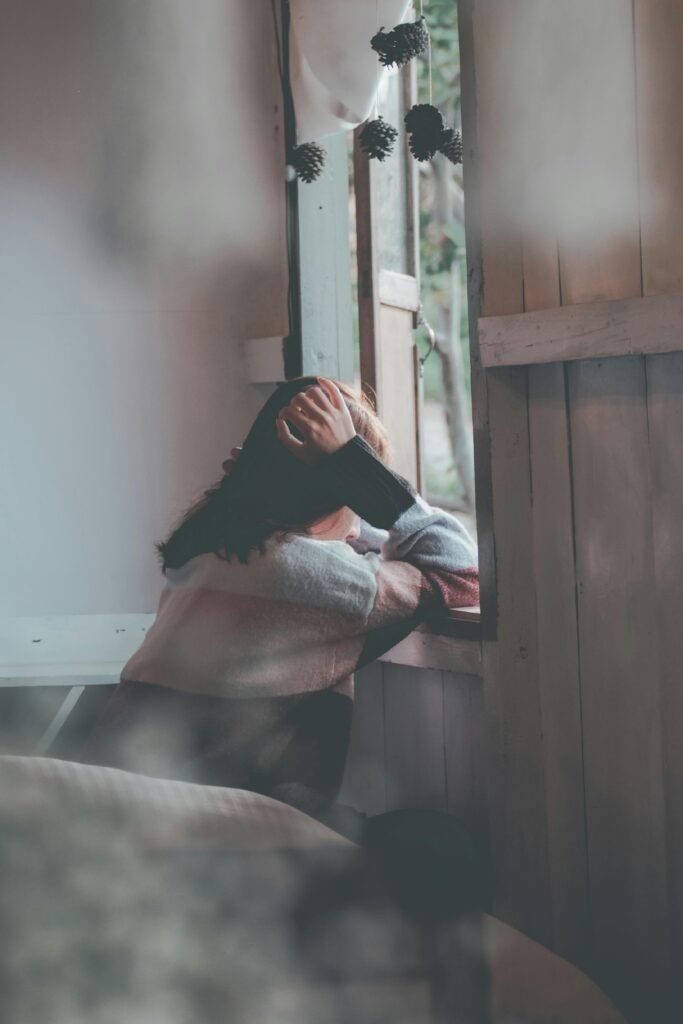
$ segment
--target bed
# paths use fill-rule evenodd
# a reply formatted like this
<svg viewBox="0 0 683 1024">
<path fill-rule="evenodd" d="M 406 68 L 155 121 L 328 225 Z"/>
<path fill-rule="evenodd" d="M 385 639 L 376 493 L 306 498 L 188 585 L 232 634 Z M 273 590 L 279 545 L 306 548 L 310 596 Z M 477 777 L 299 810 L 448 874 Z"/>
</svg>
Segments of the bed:
<svg viewBox="0 0 683 1024">
<path fill-rule="evenodd" d="M 48 1024 L 229 1022 L 233 1024 L 380 1024 L 433 1024 L 439 1022 L 515 1024 L 617 1024 L 624 1020 L 600 990 L 578 969 L 486 913 L 465 914 L 440 930 L 425 956 L 424 934 L 383 893 L 367 885 L 355 844 L 286 804 L 245 791 L 148 778 L 121 771 L 46 758 L 0 756 L 0 858 L 4 883 L 0 904 L 0 923 L 4 939 L 0 970 L 6 1024 L 40 1019 Z"/>
</svg>

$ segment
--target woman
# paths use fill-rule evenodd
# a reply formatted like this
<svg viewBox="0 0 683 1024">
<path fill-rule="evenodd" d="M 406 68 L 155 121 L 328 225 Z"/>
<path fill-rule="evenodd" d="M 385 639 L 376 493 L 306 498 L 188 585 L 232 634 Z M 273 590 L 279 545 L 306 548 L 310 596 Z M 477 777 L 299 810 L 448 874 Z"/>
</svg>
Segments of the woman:
<svg viewBox="0 0 683 1024">
<path fill-rule="evenodd" d="M 123 668 L 121 680 L 89 744 L 86 759 L 145 773 L 253 790 L 275 797 L 319 817 L 331 807 L 341 784 L 350 728 L 355 670 L 391 647 L 428 613 L 446 605 L 478 603 L 476 551 L 464 528 L 447 512 L 430 507 L 410 485 L 386 466 L 389 446 L 386 432 L 367 400 L 344 383 L 305 376 L 280 385 L 265 404 L 225 477 L 207 493 L 159 548 L 166 581 L 155 620 L 142 645 Z"/>
</svg>

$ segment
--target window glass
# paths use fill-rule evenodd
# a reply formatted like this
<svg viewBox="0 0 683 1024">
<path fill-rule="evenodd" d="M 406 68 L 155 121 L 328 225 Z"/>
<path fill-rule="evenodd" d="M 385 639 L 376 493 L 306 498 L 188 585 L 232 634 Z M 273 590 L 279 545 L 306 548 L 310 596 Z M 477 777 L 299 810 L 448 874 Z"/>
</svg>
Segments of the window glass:
<svg viewBox="0 0 683 1024">
<path fill-rule="evenodd" d="M 469 341 L 462 163 L 455 165 L 438 153 L 433 159 L 419 164 L 419 252 L 421 293 L 424 315 L 435 331 L 437 347 L 424 362 L 422 427 L 423 491 L 431 503 L 453 510 L 464 523 L 475 533 L 473 435 L 470 377 Z M 461 128 L 459 47 L 456 3 L 431 5 L 428 16 L 432 46 L 432 100 L 441 112 L 446 126 Z M 428 60 L 420 58 L 417 62 L 419 102 L 428 102 L 430 91 Z M 429 349 L 427 331 L 422 326 L 417 333 L 423 356 Z"/>
<path fill-rule="evenodd" d="M 375 179 L 377 187 L 378 215 L 377 219 L 379 260 L 382 269 L 410 273 L 409 253 L 408 248 L 410 235 L 408 221 L 409 211 L 407 190 L 406 143 L 403 121 L 405 110 L 402 74 L 395 70 L 386 74 L 381 82 L 378 100 L 379 116 L 399 130 L 399 137 L 392 153 L 382 161 L 375 161 Z"/>
</svg>

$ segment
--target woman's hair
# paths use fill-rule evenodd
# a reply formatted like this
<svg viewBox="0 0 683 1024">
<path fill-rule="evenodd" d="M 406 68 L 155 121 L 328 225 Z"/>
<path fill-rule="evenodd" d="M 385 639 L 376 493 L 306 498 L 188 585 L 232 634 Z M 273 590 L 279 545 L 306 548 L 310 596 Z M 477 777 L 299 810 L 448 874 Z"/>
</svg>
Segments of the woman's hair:
<svg viewBox="0 0 683 1024">
<path fill-rule="evenodd" d="M 305 463 L 283 445 L 276 431 L 276 415 L 296 394 L 317 382 L 317 377 L 306 376 L 292 379 L 279 385 L 258 414 L 244 442 L 241 452 L 230 473 L 204 493 L 197 503 L 189 509 L 167 540 L 157 546 L 164 573 L 169 568 L 178 568 L 195 556 L 211 552 L 228 561 L 234 553 L 245 564 L 250 552 L 257 548 L 263 552 L 266 539 L 275 533 L 302 532 L 312 522 L 337 510 L 340 504 L 325 488 L 316 467 Z M 335 380 L 348 408 L 356 431 L 375 451 L 382 461 L 387 462 L 390 454 L 390 442 L 386 431 L 366 396 L 343 382 Z"/>
</svg>

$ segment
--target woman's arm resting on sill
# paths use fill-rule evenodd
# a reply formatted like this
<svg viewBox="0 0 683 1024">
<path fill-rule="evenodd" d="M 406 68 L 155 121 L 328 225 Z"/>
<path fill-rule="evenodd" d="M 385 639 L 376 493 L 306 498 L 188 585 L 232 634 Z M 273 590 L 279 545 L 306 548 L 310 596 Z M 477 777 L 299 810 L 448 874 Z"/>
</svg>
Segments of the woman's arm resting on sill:
<svg viewBox="0 0 683 1024">
<path fill-rule="evenodd" d="M 341 577 L 350 571 L 364 581 L 366 607 L 365 620 L 358 631 L 367 635 L 357 668 L 386 651 L 428 616 L 452 606 L 477 605 L 479 594 L 476 546 L 463 526 L 445 510 L 431 507 L 405 480 L 387 468 L 361 438 L 355 437 L 325 462 L 325 471 L 330 474 L 330 486 L 337 488 L 340 503 L 348 504 L 362 518 L 361 534 L 357 541 L 335 546 L 332 550 L 342 556 L 345 566 L 339 565 L 340 577 L 335 587 L 341 604 L 353 600 L 354 586 Z"/>
</svg>

